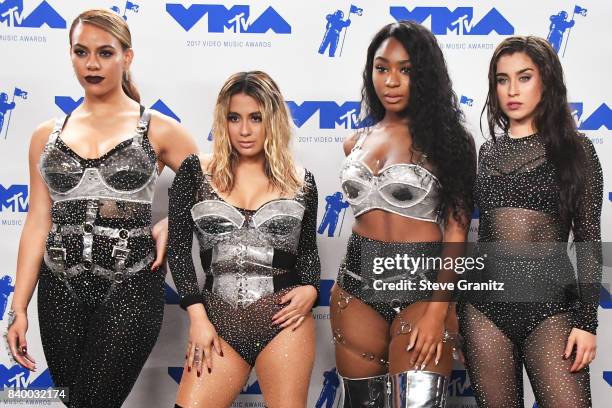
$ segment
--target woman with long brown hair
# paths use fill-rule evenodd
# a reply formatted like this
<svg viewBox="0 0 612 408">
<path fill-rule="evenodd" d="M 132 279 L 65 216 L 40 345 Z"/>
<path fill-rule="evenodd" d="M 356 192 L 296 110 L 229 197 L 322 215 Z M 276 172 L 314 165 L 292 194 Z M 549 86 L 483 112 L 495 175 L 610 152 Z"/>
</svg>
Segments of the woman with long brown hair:
<svg viewBox="0 0 612 408">
<path fill-rule="evenodd" d="M 463 117 L 439 46 L 432 32 L 415 22 L 403 21 L 384 26 L 375 35 L 368 48 L 363 78 L 362 99 L 364 116 L 374 123 L 348 137 L 344 143 L 345 160 L 341 170 L 342 187 L 356 217 L 346 251 L 331 298 L 331 323 L 335 345 L 336 363 L 344 391 L 342 406 L 346 408 L 369 407 L 444 407 L 453 360 L 453 338 L 457 331 L 454 311 L 447 292 L 432 289 L 434 283 L 452 283 L 455 279 L 454 268 L 437 266 L 438 262 L 427 263 L 408 271 L 403 265 L 393 266 L 398 257 L 408 263 L 416 262 L 425 257 L 439 260 L 461 256 L 469 225 L 472 208 L 471 188 L 475 173 L 475 152 L 473 139 L 463 126 Z"/>
<path fill-rule="evenodd" d="M 317 192 L 314 175 L 294 163 L 289 147 L 291 129 L 288 111 L 277 84 L 264 72 L 252 71 L 234 74 L 224 84 L 219 94 L 214 114 L 212 155 L 191 155 L 181 165 L 170 191 L 169 226 L 169 265 L 181 299 L 181 306 L 189 312 L 190 326 L 185 367 L 177 395 L 177 407 L 205 406 L 210 407 L 229 407 L 247 381 L 251 368 L 255 367 L 266 404 L 272 408 L 304 408 L 314 360 L 315 344 L 314 322 L 311 312 L 319 293 L 320 263 L 316 244 Z M 206 276 L 203 290 L 198 286 L 192 258 L 193 232 L 197 235 L 202 263 Z"/>
<path fill-rule="evenodd" d="M 157 178 L 165 164 L 176 170 L 185 157 L 196 150 L 193 140 L 177 122 L 142 107 L 138 91 L 131 80 L 129 69 L 134 55 L 128 26 L 122 18 L 109 10 L 89 10 L 79 15 L 72 24 L 69 34 L 71 57 L 75 73 L 85 92 L 84 102 L 65 118 L 44 123 L 33 133 L 29 153 L 31 193 L 28 212 L 19 247 L 16 285 L 10 314 L 13 319 L 7 335 L 12 355 L 21 365 L 33 371 L 36 367 L 34 359 L 27 351 L 26 332 L 28 327 L 27 306 L 38 282 L 38 311 L 42 343 L 54 386 L 68 388 L 68 407 L 120 407 L 128 395 L 156 340 L 161 326 L 164 303 L 162 266 L 167 238 L 166 221 L 151 226 L 151 204 Z"/>
<path fill-rule="evenodd" d="M 542 37 L 508 37 L 498 45 L 491 60 L 488 74 L 489 88 L 486 106 L 490 138 L 480 148 L 478 172 L 475 188 L 475 200 L 481 214 L 478 237 L 481 256 L 487 256 L 484 270 L 470 278 L 479 281 L 495 280 L 504 284 L 504 291 L 470 294 L 460 305 L 460 327 L 465 339 L 465 357 L 474 393 L 480 407 L 523 407 L 523 366 L 525 367 L 539 407 L 591 407 L 591 398 L 588 366 L 595 357 L 598 300 L 602 269 L 602 257 L 600 240 L 603 181 L 601 166 L 592 142 L 578 132 L 568 104 L 561 63 L 554 49 Z M 570 232 L 576 252 L 578 280 L 568 254 Z"/>
</svg>

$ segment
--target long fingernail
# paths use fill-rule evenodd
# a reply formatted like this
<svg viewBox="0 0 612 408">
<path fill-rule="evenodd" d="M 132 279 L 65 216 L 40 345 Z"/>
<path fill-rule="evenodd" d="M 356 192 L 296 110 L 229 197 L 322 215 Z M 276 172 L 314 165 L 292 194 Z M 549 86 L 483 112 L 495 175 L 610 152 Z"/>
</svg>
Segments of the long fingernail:
<svg viewBox="0 0 612 408">
<path fill-rule="evenodd" d="M 435 361 L 435 365 L 437 366 L 439 362 L 440 361 L 436 359 Z"/>
<path fill-rule="evenodd" d="M 208 372 L 210 375 L 212 371 L 211 368 L 208 368 Z"/>
<path fill-rule="evenodd" d="M 192 367 L 188 366 L 188 372 L 191 372 L 191 368 Z"/>
<path fill-rule="evenodd" d="M 201 372 L 199 371 L 197 371 L 197 377 L 200 377 L 201 376 Z"/>
<path fill-rule="evenodd" d="M 224 356 L 223 351 L 220 351 L 220 356 L 223 357 Z"/>
<path fill-rule="evenodd" d="M 413 345 L 409 345 L 406 350 L 406 351 L 410 351 L 413 347 Z"/>
<path fill-rule="evenodd" d="M 422 363 L 420 369 L 421 370 L 423 370 L 426 365 L 425 363 Z"/>
<path fill-rule="evenodd" d="M 418 370 L 418 366 L 416 365 L 414 365 L 414 370 L 417 371 Z"/>
</svg>

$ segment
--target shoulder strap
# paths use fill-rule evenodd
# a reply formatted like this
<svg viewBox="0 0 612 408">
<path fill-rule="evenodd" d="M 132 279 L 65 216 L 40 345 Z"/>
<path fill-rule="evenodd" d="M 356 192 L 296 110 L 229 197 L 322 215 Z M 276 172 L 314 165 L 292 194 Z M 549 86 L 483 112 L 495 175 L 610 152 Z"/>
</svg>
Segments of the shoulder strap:
<svg viewBox="0 0 612 408">
<path fill-rule="evenodd" d="M 367 128 L 369 129 L 360 134 L 357 141 L 351 150 L 351 152 L 357 149 L 360 149 L 368 135 L 371 133 L 371 128 Z"/>
<path fill-rule="evenodd" d="M 56 141 L 64 126 L 67 120 L 68 116 L 63 116 L 55 119 L 55 123 L 52 131 L 49 136 L 47 144 L 52 144 Z"/>
<path fill-rule="evenodd" d="M 141 106 L 141 116 L 138 124 L 136 129 L 136 133 L 133 139 L 133 143 L 136 144 L 141 145 L 144 137 L 148 133 L 148 129 L 151 117 L 151 113 L 150 109 Z"/>
</svg>

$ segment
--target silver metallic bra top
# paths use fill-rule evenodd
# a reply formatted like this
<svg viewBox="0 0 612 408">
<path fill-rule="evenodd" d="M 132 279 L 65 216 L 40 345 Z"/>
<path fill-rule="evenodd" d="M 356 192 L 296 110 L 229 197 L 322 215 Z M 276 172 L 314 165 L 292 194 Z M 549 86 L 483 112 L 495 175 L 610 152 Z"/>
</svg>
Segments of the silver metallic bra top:
<svg viewBox="0 0 612 408">
<path fill-rule="evenodd" d="M 428 170 L 420 164 L 408 163 L 400 163 L 387 166 L 376 175 L 364 161 L 358 157 L 360 151 L 367 134 L 362 134 L 345 160 L 341 169 L 341 185 L 345 195 L 354 212 L 355 218 L 373 209 L 381 209 L 402 216 L 441 224 L 442 220 L 440 212 L 440 195 L 441 185 L 438 179 Z"/>
<path fill-rule="evenodd" d="M 99 158 L 95 159 L 87 159 L 83 158 L 70 149 L 59 137 L 64 127 L 68 117 L 58 119 L 42 153 L 39 165 L 39 170 L 48 188 L 53 202 L 76 200 L 109 199 L 113 200 L 146 203 L 150 204 L 153 198 L 156 180 L 158 176 L 156 160 L 143 149 L 143 139 L 146 134 L 151 115 L 149 110 L 145 109 L 141 116 L 133 137 L 117 144 L 114 148 Z M 66 149 L 59 148 L 58 143 L 62 143 Z"/>
<path fill-rule="evenodd" d="M 236 246 L 249 249 L 246 257 L 260 258 L 258 264 L 267 265 L 271 264 L 272 248 L 279 248 L 291 253 L 296 253 L 299 242 L 302 220 L 305 210 L 305 206 L 293 199 L 280 198 L 267 202 L 252 214 L 248 218 L 236 208 L 222 200 L 203 200 L 192 207 L 191 212 L 196 228 L 197 235 L 202 251 L 215 247 L 215 259 L 232 258 L 235 251 L 230 248 Z M 258 254 L 254 252 L 263 252 Z"/>
</svg>

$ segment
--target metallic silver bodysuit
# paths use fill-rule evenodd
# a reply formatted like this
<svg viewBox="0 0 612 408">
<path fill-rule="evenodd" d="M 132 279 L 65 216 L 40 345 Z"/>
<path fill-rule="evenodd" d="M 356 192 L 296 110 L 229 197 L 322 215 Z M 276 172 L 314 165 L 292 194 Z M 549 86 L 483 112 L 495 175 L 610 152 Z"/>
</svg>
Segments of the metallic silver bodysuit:
<svg viewBox="0 0 612 408">
<path fill-rule="evenodd" d="M 57 121 L 40 158 L 39 171 L 48 188 L 52 202 L 51 215 L 52 225 L 48 236 L 39 278 L 38 297 L 38 311 L 43 348 L 54 384 L 59 387 L 69 387 L 69 407 L 120 407 L 131 389 L 157 338 L 162 322 L 164 302 L 163 292 L 164 270 L 151 271 L 150 266 L 155 257 L 155 245 L 151 235 L 151 203 L 157 178 L 157 157 L 147 137 L 150 113 L 141 106 L 141 115 L 133 136 L 117 145 L 103 156 L 94 159 L 82 158 L 61 140 L 61 132 L 70 117 Z"/>
<path fill-rule="evenodd" d="M 320 264 L 316 243 L 316 230 L 317 193 L 313 175 L 307 171 L 303 186 L 294 199 L 273 199 L 256 210 L 247 210 L 230 205 L 219 196 L 211 186 L 210 176 L 202 172 L 200 161 L 195 154 L 183 161 L 170 191 L 169 229 L 169 265 L 184 308 L 194 303 L 203 302 L 209 318 L 222 338 L 230 344 L 249 364 L 253 365 L 258 354 L 279 331 L 278 327 L 271 326 L 272 316 L 283 307 L 275 303 L 291 288 L 300 285 L 311 285 L 319 290 Z M 191 253 L 192 236 L 194 231 L 198 240 L 201 260 L 206 276 L 204 291 L 198 285 Z"/>
</svg>

